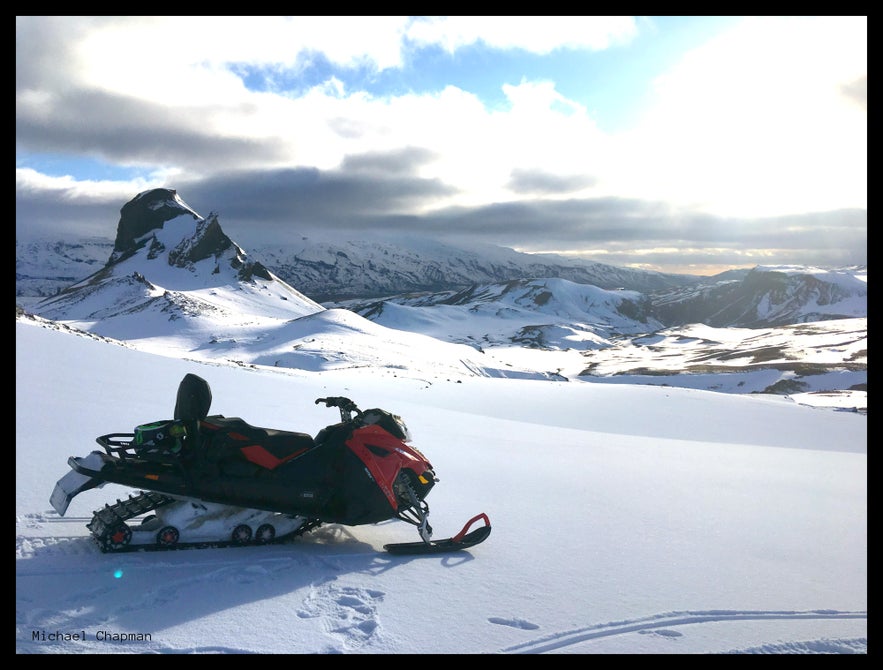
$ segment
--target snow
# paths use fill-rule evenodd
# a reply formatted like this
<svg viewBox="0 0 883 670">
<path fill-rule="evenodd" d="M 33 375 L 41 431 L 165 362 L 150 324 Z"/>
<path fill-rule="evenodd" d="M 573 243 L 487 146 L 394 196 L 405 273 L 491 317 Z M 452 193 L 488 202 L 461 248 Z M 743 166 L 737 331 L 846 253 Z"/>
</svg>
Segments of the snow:
<svg viewBox="0 0 883 670">
<path fill-rule="evenodd" d="M 158 342 L 122 330 L 124 345 L 40 321 L 16 319 L 16 653 L 365 654 L 551 654 L 867 653 L 867 414 L 806 405 L 782 396 L 725 393 L 636 383 L 555 382 L 516 378 L 452 375 L 448 346 L 425 336 L 393 341 L 397 358 L 389 358 L 380 333 L 333 309 L 282 325 L 290 338 L 328 337 L 325 352 L 375 349 L 368 364 L 272 367 L 270 347 L 256 353 L 264 362 L 234 363 L 195 351 L 191 330 Z M 405 417 L 416 445 L 432 461 L 440 480 L 428 497 L 436 537 L 452 536 L 475 514 L 486 512 L 494 529 L 486 542 L 460 554 L 394 557 L 381 550 L 384 543 L 417 540 L 413 527 L 398 521 L 353 527 L 327 525 L 288 543 L 260 547 L 101 554 L 84 528 L 94 510 L 130 492 L 115 485 L 84 492 L 61 518 L 48 505 L 55 482 L 70 470 L 66 460 L 97 448 L 94 437 L 172 416 L 178 383 L 189 372 L 205 378 L 213 390 L 212 413 L 243 417 L 252 424 L 313 434 L 335 420 L 335 411 L 313 403 L 319 396 L 346 395 L 363 407 L 382 407 Z M 160 330 L 142 313 L 141 326 L 150 333 Z"/>
</svg>

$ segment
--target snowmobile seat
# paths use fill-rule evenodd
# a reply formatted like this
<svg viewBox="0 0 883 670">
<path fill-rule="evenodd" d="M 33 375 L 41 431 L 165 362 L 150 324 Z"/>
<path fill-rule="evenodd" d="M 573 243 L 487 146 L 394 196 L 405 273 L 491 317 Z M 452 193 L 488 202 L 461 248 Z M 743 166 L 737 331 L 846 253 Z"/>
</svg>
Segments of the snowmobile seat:
<svg viewBox="0 0 883 670">
<path fill-rule="evenodd" d="M 199 431 L 205 454 L 208 458 L 226 464 L 245 461 L 266 470 L 271 470 L 311 450 L 315 445 L 314 439 L 306 433 L 256 427 L 237 417 L 227 417 L 217 415 L 208 417 L 199 423 Z M 231 467 L 224 467 L 229 471 Z"/>
<path fill-rule="evenodd" d="M 175 420 L 185 423 L 188 459 L 196 459 L 213 470 L 220 466 L 225 472 L 239 476 L 249 476 L 260 470 L 272 470 L 306 452 L 316 446 L 312 436 L 303 433 L 256 427 L 237 417 L 228 418 L 221 415 L 207 416 L 213 396 L 206 380 L 194 374 L 187 374 L 179 384 L 174 415 Z"/>
<path fill-rule="evenodd" d="M 173 419 L 188 422 L 200 421 L 206 418 L 212 399 L 210 387 L 206 381 L 196 375 L 187 373 L 179 385 Z"/>
</svg>

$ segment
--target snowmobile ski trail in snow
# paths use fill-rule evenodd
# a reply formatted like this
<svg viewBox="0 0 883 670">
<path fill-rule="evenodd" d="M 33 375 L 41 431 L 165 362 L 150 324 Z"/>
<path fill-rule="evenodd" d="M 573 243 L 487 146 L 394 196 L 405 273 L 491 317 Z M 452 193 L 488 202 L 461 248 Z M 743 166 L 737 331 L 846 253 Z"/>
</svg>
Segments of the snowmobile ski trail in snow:
<svg viewBox="0 0 883 670">
<path fill-rule="evenodd" d="M 325 397 L 314 402 L 339 409 L 340 421 L 322 428 L 314 437 L 306 433 L 256 427 L 239 418 L 208 414 L 212 397 L 207 381 L 188 373 L 179 385 L 173 418 L 135 426 L 133 433 L 111 433 L 95 438 L 102 449 L 67 460 L 71 470 L 57 482 L 49 501 L 62 517 L 76 495 L 111 483 L 137 489 L 137 494 L 95 511 L 87 526 L 102 552 L 218 546 L 265 545 L 296 537 L 327 523 L 355 526 L 397 519 L 417 527 L 420 541 L 383 545 L 390 554 L 434 554 L 468 549 L 486 540 L 492 527 L 486 513 L 477 514 L 453 537 L 433 540 L 426 497 L 439 480 L 430 461 L 412 444 L 409 430 L 400 416 L 379 408 L 362 410 L 348 397 Z M 485 524 L 471 531 L 470 527 L 481 519 Z"/>
</svg>

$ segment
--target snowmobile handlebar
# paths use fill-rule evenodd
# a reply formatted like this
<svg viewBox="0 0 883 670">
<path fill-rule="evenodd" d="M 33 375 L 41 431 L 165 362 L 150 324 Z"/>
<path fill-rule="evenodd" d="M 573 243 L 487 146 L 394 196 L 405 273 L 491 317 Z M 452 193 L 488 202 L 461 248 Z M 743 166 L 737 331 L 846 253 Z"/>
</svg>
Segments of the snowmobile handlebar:
<svg viewBox="0 0 883 670">
<path fill-rule="evenodd" d="M 334 397 L 320 398 L 316 399 L 315 404 L 323 403 L 328 407 L 337 407 L 340 412 L 341 420 L 345 422 L 352 420 L 352 413 L 358 416 L 362 413 L 355 403 L 350 399 L 345 397 L 336 396 Z"/>
</svg>

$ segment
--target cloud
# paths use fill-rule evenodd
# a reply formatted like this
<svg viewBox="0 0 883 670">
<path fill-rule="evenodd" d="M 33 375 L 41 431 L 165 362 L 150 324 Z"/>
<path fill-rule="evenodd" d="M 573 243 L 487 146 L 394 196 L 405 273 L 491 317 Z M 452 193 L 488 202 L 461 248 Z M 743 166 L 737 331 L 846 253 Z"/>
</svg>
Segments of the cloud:
<svg viewBox="0 0 883 670">
<path fill-rule="evenodd" d="M 15 198 L 16 218 L 16 240 L 40 237 L 55 239 L 86 237 L 101 237 L 114 240 L 121 207 L 138 192 L 124 194 L 118 185 L 80 184 L 69 178 L 57 178 L 51 179 L 27 169 L 17 169 Z"/>
<path fill-rule="evenodd" d="M 453 188 L 437 180 L 414 178 L 400 168 L 427 158 L 420 150 L 413 157 L 398 151 L 389 156 L 372 155 L 354 159 L 340 169 L 324 171 L 313 168 L 243 171 L 214 175 L 191 182 L 183 180 L 166 183 L 199 213 L 218 212 L 225 231 L 241 245 L 293 242 L 301 236 L 341 236 L 347 239 L 367 235 L 427 234 L 433 237 L 497 244 L 534 252 L 570 252 L 612 264 L 639 265 L 736 264 L 740 266 L 768 263 L 835 265 L 867 264 L 867 211 L 849 210 L 759 219 L 724 218 L 708 214 L 672 211 L 665 203 L 608 197 L 549 200 L 541 198 L 473 207 L 452 207 L 418 214 L 410 213 L 423 198 L 447 195 Z M 69 236 L 84 234 L 114 237 L 121 207 L 136 194 L 109 191 L 99 199 L 76 193 L 74 182 L 25 184 L 22 176 L 16 194 L 16 236 L 60 228 Z"/>
<path fill-rule="evenodd" d="M 52 114 L 47 114 L 25 108 L 40 105 L 39 100 L 20 103 L 16 121 L 16 141 L 37 152 L 82 153 L 125 165 L 172 166 L 197 171 L 210 171 L 218 165 L 242 165 L 278 162 L 286 156 L 285 148 L 276 139 L 241 136 L 222 136 L 208 123 L 200 120 L 209 115 L 206 109 L 177 109 L 91 89 L 84 89 L 76 92 L 59 95 L 52 102 Z"/>
<path fill-rule="evenodd" d="M 637 35 L 637 27 L 634 17 L 592 16 L 484 16 L 434 17 L 416 19 L 408 28 L 407 36 L 413 43 L 423 45 L 439 45 L 451 52 L 480 42 L 490 47 L 501 49 L 522 49 L 538 54 L 546 54 L 562 48 L 600 50 L 630 41 Z"/>
<path fill-rule="evenodd" d="M 613 133 L 601 131 L 591 107 L 563 95 L 551 65 L 563 62 L 586 75 L 586 89 L 599 101 L 612 95 L 591 88 L 592 69 L 613 61 L 589 59 L 605 49 L 638 62 L 648 41 L 662 34 L 652 19 L 624 17 L 16 17 L 16 231 L 44 229 L 53 222 L 67 231 L 115 226 L 119 208 L 139 191 L 158 186 L 175 187 L 198 212 L 220 211 L 225 226 L 274 236 L 300 230 L 405 231 L 477 239 L 528 250 L 555 250 L 616 256 L 637 263 L 679 255 L 753 258 L 767 249 L 787 263 L 822 262 L 826 248 L 832 261 L 866 258 L 867 144 L 867 17 L 763 17 L 740 20 L 673 59 L 641 98 L 645 106 L 628 112 L 635 124 Z M 467 79 L 429 81 L 429 72 L 412 70 L 416 54 L 431 48 L 433 68 L 456 68 L 463 50 L 481 57 L 497 95 L 492 105 L 485 89 Z M 98 181 L 78 175 L 72 161 L 80 157 L 125 169 L 136 178 Z M 526 78 L 519 68 L 527 57 L 535 75 Z M 39 165 L 60 165 L 51 175 Z"/>
<path fill-rule="evenodd" d="M 214 175 L 178 189 L 188 203 L 199 202 L 214 203 L 210 207 L 230 219 L 250 220 L 254 224 L 277 230 L 289 230 L 295 227 L 360 229 L 366 226 L 385 228 L 384 222 L 414 208 L 414 203 L 430 196 L 448 193 L 451 189 L 436 181 L 388 174 L 344 170 L 326 171 L 304 168 L 246 172 L 240 171 Z"/>
<path fill-rule="evenodd" d="M 512 173 L 508 186 L 513 192 L 521 194 L 547 194 L 568 193 L 589 188 L 597 183 L 597 179 L 587 175 L 576 175 L 566 176 L 550 174 L 541 170 L 515 169 Z"/>
</svg>

